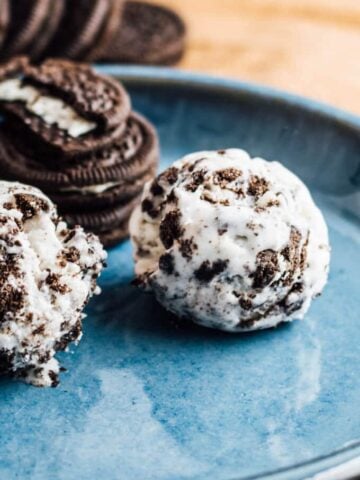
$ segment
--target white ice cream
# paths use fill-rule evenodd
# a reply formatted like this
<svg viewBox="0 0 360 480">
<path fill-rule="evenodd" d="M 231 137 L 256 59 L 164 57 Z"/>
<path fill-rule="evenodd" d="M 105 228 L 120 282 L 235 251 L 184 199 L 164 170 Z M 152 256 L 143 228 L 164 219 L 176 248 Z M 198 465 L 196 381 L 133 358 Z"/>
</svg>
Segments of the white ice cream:
<svg viewBox="0 0 360 480">
<path fill-rule="evenodd" d="M 0 271 L 0 372 L 17 374 L 36 385 L 47 386 L 56 384 L 59 367 L 54 357 L 57 350 L 65 348 L 70 341 L 78 341 L 81 336 L 82 311 L 90 296 L 98 291 L 96 279 L 102 269 L 106 254 L 97 238 L 91 234 L 87 234 L 79 227 L 69 230 L 64 222 L 59 220 L 54 206 L 48 198 L 35 188 L 16 183 L 0 182 L 0 246 L 1 254 Z"/>
<path fill-rule="evenodd" d="M 138 207 L 131 218 L 130 231 L 135 250 L 136 272 L 139 282 L 147 289 L 153 291 L 160 302 L 168 309 L 179 316 L 189 318 L 200 324 L 229 331 L 250 330 L 272 327 L 281 322 L 303 317 L 310 305 L 312 298 L 320 294 L 327 280 L 330 251 L 326 224 L 320 211 L 315 205 L 308 190 L 301 180 L 280 164 L 257 158 L 251 159 L 245 151 L 232 149 L 218 152 L 200 152 L 186 156 L 145 187 L 142 205 Z"/>
<path fill-rule="evenodd" d="M 96 123 L 88 121 L 77 114 L 77 112 L 63 101 L 54 97 L 42 95 L 37 89 L 31 86 L 23 85 L 20 79 L 8 79 L 0 82 L 0 100 L 5 101 L 17 101 L 22 102 L 26 105 L 26 109 L 30 112 L 40 117 L 46 123 L 50 125 L 57 124 L 60 129 L 64 130 L 71 136 L 75 138 L 90 132 L 96 128 Z"/>
</svg>

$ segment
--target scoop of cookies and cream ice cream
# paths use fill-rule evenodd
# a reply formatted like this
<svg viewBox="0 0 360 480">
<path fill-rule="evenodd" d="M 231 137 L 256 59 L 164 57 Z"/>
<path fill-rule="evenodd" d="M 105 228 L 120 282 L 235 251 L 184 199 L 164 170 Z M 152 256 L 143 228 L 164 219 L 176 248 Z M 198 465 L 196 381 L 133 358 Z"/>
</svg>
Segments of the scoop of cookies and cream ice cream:
<svg viewBox="0 0 360 480">
<path fill-rule="evenodd" d="M 59 364 L 54 357 L 56 351 L 65 349 L 70 342 L 80 340 L 82 329 L 83 308 L 92 294 L 97 292 L 96 280 L 103 267 L 106 254 L 97 238 L 91 234 L 87 234 L 79 227 L 68 229 L 66 224 L 58 217 L 55 207 L 48 198 L 35 188 L 16 183 L 1 181 L 0 186 L 0 320 L 0 373 L 15 374 L 36 385 L 43 386 L 55 386 L 58 381 Z"/>
<path fill-rule="evenodd" d="M 215 152 L 200 152 L 186 156 L 145 186 L 141 205 L 134 211 L 130 224 L 130 230 L 135 252 L 137 283 L 154 292 L 158 300 L 168 309 L 180 317 L 188 318 L 202 325 L 229 331 L 244 331 L 272 327 L 282 322 L 303 317 L 310 305 L 312 298 L 321 293 L 327 280 L 330 251 L 326 224 L 320 211 L 314 203 L 308 190 L 301 180 L 278 162 L 269 162 L 259 158 L 251 158 L 244 150 L 231 149 Z"/>
</svg>

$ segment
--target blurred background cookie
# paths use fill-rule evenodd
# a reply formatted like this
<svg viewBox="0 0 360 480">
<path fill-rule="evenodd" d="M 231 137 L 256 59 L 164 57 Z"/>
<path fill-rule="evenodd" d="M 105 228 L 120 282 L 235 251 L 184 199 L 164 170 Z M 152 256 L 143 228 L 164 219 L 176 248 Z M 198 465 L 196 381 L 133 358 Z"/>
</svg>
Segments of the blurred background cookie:
<svg viewBox="0 0 360 480">
<path fill-rule="evenodd" d="M 73 0 L 64 0 L 64 12 L 63 17 L 56 34 L 46 50 L 45 56 L 56 57 L 61 57 L 85 61 L 89 61 L 96 58 L 96 52 L 102 51 L 110 40 L 121 19 L 121 13 L 123 0 L 78 0 L 74 2 Z"/>
<path fill-rule="evenodd" d="M 9 12 L 9 24 L 2 50 L 1 57 L 9 58 L 13 55 L 24 54 L 28 53 L 41 35 L 42 28 L 48 16 L 51 12 L 52 0 L 13 0 L 9 2 L 10 9 Z"/>
<path fill-rule="evenodd" d="M 36 41 L 32 42 L 28 49 L 25 53 L 34 59 L 41 57 L 49 43 L 51 41 L 57 30 L 63 17 L 65 5 L 64 1 L 54 0 L 50 0 L 48 8 L 47 14 L 44 19 L 39 32 L 36 38 Z"/>
<path fill-rule="evenodd" d="M 138 1 L 127 1 L 124 8 L 123 17 L 114 37 L 103 55 L 103 60 L 116 63 L 151 64 L 172 64 L 177 62 L 182 57 L 185 47 L 185 26 L 183 20 L 173 11 L 167 8 Z"/>
<path fill-rule="evenodd" d="M 181 18 L 174 12 L 168 8 L 144 2 L 119 0 L 11 0 L 0 0 L 0 59 L 9 59 L 15 55 L 26 54 L 33 60 L 55 57 L 85 62 L 102 61 L 118 63 L 171 64 L 179 60 L 184 52 L 185 42 L 185 25 Z"/>
<path fill-rule="evenodd" d="M 9 24 L 9 0 L 0 0 L 0 48 L 1 48 L 5 38 Z"/>
</svg>

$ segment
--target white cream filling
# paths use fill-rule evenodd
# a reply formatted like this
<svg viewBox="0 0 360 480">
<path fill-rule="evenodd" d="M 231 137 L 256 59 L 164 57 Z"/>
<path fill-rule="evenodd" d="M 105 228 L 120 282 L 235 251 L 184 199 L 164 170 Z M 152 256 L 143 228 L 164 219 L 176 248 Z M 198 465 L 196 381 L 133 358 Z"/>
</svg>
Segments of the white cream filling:
<svg viewBox="0 0 360 480">
<path fill-rule="evenodd" d="M 10 79 L 0 82 L 0 100 L 5 101 L 19 101 L 24 103 L 27 110 L 41 118 L 46 123 L 50 125 L 57 124 L 60 129 L 64 130 L 71 136 L 76 138 L 89 132 L 96 128 L 96 123 L 87 120 L 78 115 L 76 111 L 71 107 L 67 105 L 61 100 L 54 97 L 42 95 L 37 89 L 31 86 L 24 86 L 20 79 Z"/>
<path fill-rule="evenodd" d="M 83 187 L 70 187 L 59 189 L 61 192 L 68 193 L 75 192 L 73 193 L 92 194 L 100 194 L 113 188 L 117 186 L 121 185 L 121 182 L 109 182 L 102 184 L 85 186 Z"/>
</svg>

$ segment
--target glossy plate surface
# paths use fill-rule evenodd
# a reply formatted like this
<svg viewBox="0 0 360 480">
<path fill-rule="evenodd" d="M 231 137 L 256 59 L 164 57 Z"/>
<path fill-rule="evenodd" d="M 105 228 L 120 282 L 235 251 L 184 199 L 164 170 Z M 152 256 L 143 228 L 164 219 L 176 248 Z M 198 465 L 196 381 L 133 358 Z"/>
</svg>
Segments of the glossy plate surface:
<svg viewBox="0 0 360 480">
<path fill-rule="evenodd" d="M 0 380 L 0 479 L 39 479 L 176 480 L 231 480 L 256 477 L 294 479 L 307 478 L 356 458 L 360 453 L 360 310 L 359 289 L 360 251 L 359 247 L 360 123 L 358 118 L 319 104 L 260 87 L 159 69 L 105 67 L 105 71 L 125 79 L 136 109 L 148 116 L 159 130 L 162 147 L 162 168 L 183 154 L 198 150 L 241 147 L 253 154 L 282 161 L 308 184 L 328 223 L 333 251 L 329 283 L 322 297 L 316 300 L 304 321 L 256 334 L 231 335 L 194 327 L 175 327 L 170 317 L 152 298 L 129 286 L 133 268 L 129 241 L 110 251 L 109 267 L 101 280 L 104 294 L 90 303 L 81 345 L 59 356 L 68 372 L 63 374 L 58 389 L 39 389 L 5 379 Z M 353 474 L 359 466 L 351 462 Z"/>
</svg>

